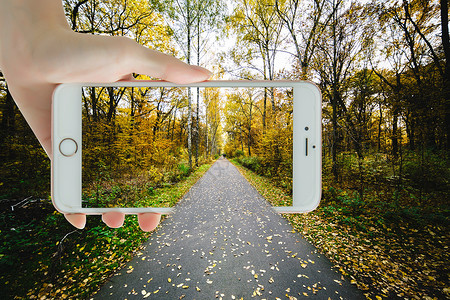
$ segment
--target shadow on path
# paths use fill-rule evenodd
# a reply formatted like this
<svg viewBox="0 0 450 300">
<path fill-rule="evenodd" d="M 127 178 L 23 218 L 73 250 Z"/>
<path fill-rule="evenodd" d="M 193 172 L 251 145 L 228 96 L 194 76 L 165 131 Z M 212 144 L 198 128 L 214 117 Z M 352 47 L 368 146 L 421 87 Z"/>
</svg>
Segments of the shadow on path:
<svg viewBox="0 0 450 300">
<path fill-rule="evenodd" d="M 225 159 L 219 159 L 201 179 L 194 185 L 177 206 L 175 213 L 165 220 L 160 228 L 152 234 L 145 247 L 127 266 L 112 277 L 92 298 L 97 299 L 239 299 L 297 299 L 314 296 L 318 299 L 364 299 L 363 293 L 332 269 L 332 264 L 322 255 L 317 254 L 317 250 L 297 233 L 293 233 L 292 225 L 272 210 L 270 205 L 247 181 L 232 164 Z"/>
</svg>

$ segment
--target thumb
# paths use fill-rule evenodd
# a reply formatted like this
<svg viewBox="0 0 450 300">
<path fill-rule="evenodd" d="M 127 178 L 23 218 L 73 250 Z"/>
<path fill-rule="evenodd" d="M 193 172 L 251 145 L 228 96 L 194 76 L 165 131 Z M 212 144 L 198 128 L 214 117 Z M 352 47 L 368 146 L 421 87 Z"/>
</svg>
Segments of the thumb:
<svg viewBox="0 0 450 300">
<path fill-rule="evenodd" d="M 135 73 L 144 74 L 159 78 L 168 81 L 180 84 L 184 84 L 203 81 L 208 79 L 212 74 L 211 72 L 204 68 L 197 66 L 187 64 L 174 57 L 142 46 L 131 40 L 131 50 L 128 54 L 131 60 L 129 65 L 131 69 L 130 71 Z"/>
<path fill-rule="evenodd" d="M 47 46 L 41 52 L 44 64 L 39 68 L 45 76 L 49 82 L 61 83 L 76 82 L 112 82 L 123 79 L 127 75 L 133 73 L 143 74 L 179 84 L 184 84 L 198 82 L 206 80 L 211 76 L 211 72 L 201 67 L 189 65 L 172 56 L 142 46 L 130 38 L 119 36 L 104 36 L 73 33 L 65 34 L 57 40 L 54 36 L 53 47 Z"/>
</svg>

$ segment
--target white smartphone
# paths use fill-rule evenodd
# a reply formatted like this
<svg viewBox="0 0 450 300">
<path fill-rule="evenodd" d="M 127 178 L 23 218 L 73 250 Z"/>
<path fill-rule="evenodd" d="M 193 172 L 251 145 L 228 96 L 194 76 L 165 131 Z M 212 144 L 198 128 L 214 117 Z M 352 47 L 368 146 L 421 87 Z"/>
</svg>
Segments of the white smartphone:
<svg viewBox="0 0 450 300">
<path fill-rule="evenodd" d="M 219 95 L 225 95 L 241 90 L 250 91 L 256 97 L 281 97 L 279 101 L 291 101 L 292 110 L 290 114 L 293 135 L 292 140 L 292 204 L 284 207 L 274 207 L 275 211 L 281 213 L 296 213 L 312 211 L 319 205 L 321 195 L 321 93 L 317 86 L 310 82 L 302 81 L 209 81 L 193 84 L 181 85 L 160 81 L 130 81 L 132 82 L 60 84 L 54 91 L 52 108 L 52 200 L 57 210 L 64 213 L 100 214 L 111 211 L 118 211 L 127 214 L 150 212 L 168 214 L 173 211 L 173 207 L 149 207 L 141 198 L 134 201 L 122 201 L 124 197 L 129 197 L 123 189 L 127 189 L 138 198 L 152 193 L 152 187 L 139 188 L 139 193 L 131 186 L 140 180 L 135 164 L 147 164 L 149 160 L 136 160 L 136 156 L 143 156 L 150 145 L 148 136 L 135 143 L 139 149 L 126 152 L 120 143 L 126 143 L 127 139 L 138 139 L 147 133 L 142 130 L 146 125 L 150 131 L 154 126 L 158 111 L 164 111 L 164 108 L 156 107 L 156 103 L 182 108 L 188 91 L 205 95 L 212 91 Z M 121 175 L 121 188 L 116 187 L 112 175 Z M 114 167 L 107 166 L 107 161 L 114 161 Z M 101 124 L 103 129 L 96 129 L 94 124 Z M 177 114 L 172 112 L 174 126 Z M 110 171 L 119 165 L 121 171 Z M 154 167 L 146 165 L 145 168 L 157 171 Z M 134 135 L 128 134 L 130 130 L 135 130 Z M 142 129 L 136 131 L 136 123 Z M 165 101 L 157 102 L 164 96 Z M 271 99 L 266 99 L 269 107 Z"/>
</svg>

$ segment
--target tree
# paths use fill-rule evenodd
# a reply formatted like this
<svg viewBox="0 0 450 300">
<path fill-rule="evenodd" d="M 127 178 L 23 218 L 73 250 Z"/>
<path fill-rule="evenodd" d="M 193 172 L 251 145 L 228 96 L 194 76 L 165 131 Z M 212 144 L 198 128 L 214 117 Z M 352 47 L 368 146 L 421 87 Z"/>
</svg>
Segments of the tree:
<svg viewBox="0 0 450 300">
<path fill-rule="evenodd" d="M 325 8 L 332 12 L 331 19 L 323 33 L 323 38 L 317 43 L 318 50 L 314 58 L 314 68 L 320 78 L 320 83 L 324 96 L 330 101 L 331 109 L 332 137 L 331 145 L 332 161 L 332 172 L 337 180 L 339 173 L 337 159 L 337 155 L 343 135 L 340 124 L 342 118 L 346 120 L 349 132 L 354 132 L 354 125 L 349 115 L 347 115 L 347 105 L 345 99 L 346 93 L 348 89 L 348 81 L 354 69 L 357 65 L 363 47 L 362 38 L 362 28 L 361 23 L 356 20 L 364 20 L 363 12 L 363 8 L 357 4 L 353 3 L 346 9 L 341 0 L 332 0 Z M 357 143 L 355 145 L 359 157 L 362 157 L 361 145 Z"/>
<path fill-rule="evenodd" d="M 224 108 L 225 120 L 225 130 L 227 134 L 227 146 L 226 151 L 228 156 L 233 156 L 236 149 L 240 149 L 243 154 L 244 150 L 244 141 L 243 132 L 242 128 L 244 123 L 244 117 L 241 111 L 241 107 L 237 102 L 231 101 L 227 101 Z"/>
<path fill-rule="evenodd" d="M 311 62 L 314 56 L 318 43 L 323 36 L 324 31 L 327 27 L 333 15 L 333 11 L 326 11 L 326 1 L 315 0 L 313 1 L 287 0 L 275 0 L 275 7 L 278 14 L 288 32 L 295 50 L 292 54 L 299 69 L 298 76 L 301 79 L 310 79 L 311 75 L 310 72 Z"/>
<path fill-rule="evenodd" d="M 275 58 L 283 40 L 282 29 L 282 23 L 275 8 L 275 1 L 269 0 L 264 1 L 246 0 L 240 0 L 236 6 L 234 13 L 231 19 L 234 30 L 237 35 L 237 41 L 241 50 L 235 48 L 235 52 L 244 51 L 244 54 L 234 54 L 234 58 L 241 58 L 235 63 L 242 64 L 242 58 L 250 64 L 249 67 L 259 73 L 257 78 L 261 78 L 265 80 L 275 80 Z M 263 116 L 262 120 L 263 128 L 266 128 L 267 108 L 267 100 L 270 91 L 270 97 L 272 108 L 272 113 L 275 113 L 277 109 L 275 103 L 273 89 L 265 89 L 264 95 Z M 255 58 L 259 59 L 262 65 L 252 65 Z"/>
<path fill-rule="evenodd" d="M 192 63 L 193 46 L 196 40 L 197 60 L 197 64 L 200 65 L 201 54 L 200 52 L 205 49 L 203 46 L 202 35 L 207 27 L 217 26 L 219 17 L 222 9 L 222 5 L 221 1 L 217 0 L 199 1 L 201 0 L 170 0 L 164 2 L 162 8 L 168 20 L 168 25 L 179 47 L 184 54 L 185 59 L 188 64 Z M 192 91 L 188 88 L 188 125 L 187 123 L 188 137 L 189 166 L 192 167 Z M 196 128 L 198 137 L 199 127 L 199 92 L 197 89 L 197 118 Z M 199 140 L 197 137 L 196 146 L 196 165 L 198 162 L 198 148 Z"/>
<path fill-rule="evenodd" d="M 239 106 L 238 112 L 242 113 L 242 123 L 239 124 L 245 129 L 247 138 L 246 137 L 247 152 L 248 156 L 252 156 L 252 152 L 251 149 L 255 141 L 254 142 L 255 137 L 253 132 L 254 128 L 253 121 L 254 123 L 254 112 L 257 107 L 256 102 L 261 94 L 258 90 L 247 88 L 248 89 L 238 90 L 228 95 L 227 96 L 227 101 L 235 103 Z M 242 144 L 244 144 L 244 139 L 242 139 Z M 242 131 L 242 128 L 239 129 Z"/>
<path fill-rule="evenodd" d="M 198 8 L 199 13 L 196 24 L 196 38 L 195 45 L 197 60 L 196 64 L 200 67 L 203 54 L 212 46 L 209 40 L 208 36 L 210 36 L 211 32 L 218 28 L 222 25 L 223 11 L 225 7 L 221 0 L 209 0 L 205 1 L 200 1 L 200 4 Z M 196 110 L 196 137 L 197 135 L 195 146 L 195 163 L 198 167 L 198 162 L 200 138 L 200 116 L 199 112 L 200 104 L 200 89 L 197 87 L 196 99 L 197 97 Z"/>
<path fill-rule="evenodd" d="M 89 0 L 64 0 L 64 6 L 67 17 L 70 21 L 72 29 L 81 33 L 100 33 L 112 35 L 127 35 L 129 30 L 139 24 L 148 23 L 147 19 L 154 15 L 154 8 L 149 5 L 149 2 L 142 0 L 111 0 L 107 1 Z"/>
<path fill-rule="evenodd" d="M 206 107 L 205 122 L 205 139 L 206 143 L 205 147 L 207 156 L 210 155 L 218 154 L 221 142 L 220 138 L 221 128 L 222 104 L 220 92 L 220 89 L 214 88 L 202 89 L 202 97 L 204 101 Z"/>
<path fill-rule="evenodd" d="M 439 49 L 445 44 L 445 29 L 441 26 L 442 44 L 435 37 L 438 33 L 438 23 L 439 7 L 435 2 L 415 0 L 390 3 L 376 6 L 379 19 L 380 32 L 388 32 L 388 38 L 381 39 L 390 51 L 385 51 L 385 56 L 391 63 L 392 69 L 395 73 L 394 80 L 383 79 L 383 82 L 391 86 L 394 91 L 392 95 L 397 98 L 393 101 L 394 111 L 394 119 L 400 112 L 400 107 L 405 108 L 403 113 L 409 142 L 409 148 L 413 150 L 417 147 L 417 142 L 422 147 L 439 147 L 446 135 L 447 104 L 445 93 L 446 87 L 443 57 L 438 55 Z M 394 135 L 393 144 L 394 154 L 396 151 L 398 134 Z M 397 128 L 396 121 L 393 129 L 395 133 Z M 376 72 L 380 76 L 381 72 Z M 401 90 L 404 86 L 405 90 Z"/>
</svg>

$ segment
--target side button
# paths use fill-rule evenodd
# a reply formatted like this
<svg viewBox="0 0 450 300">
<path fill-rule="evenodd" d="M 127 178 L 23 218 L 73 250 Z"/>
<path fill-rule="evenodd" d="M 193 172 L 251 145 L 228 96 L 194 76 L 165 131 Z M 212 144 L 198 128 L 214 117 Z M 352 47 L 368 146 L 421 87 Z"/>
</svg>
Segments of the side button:
<svg viewBox="0 0 450 300">
<path fill-rule="evenodd" d="M 61 141 L 59 145 L 59 149 L 62 155 L 69 157 L 73 156 L 77 151 L 78 150 L 78 146 L 74 139 L 68 138 L 66 138 Z"/>
</svg>

